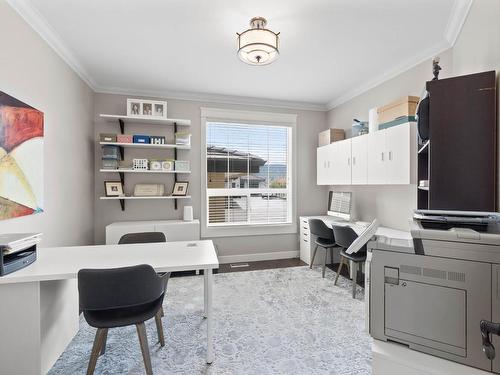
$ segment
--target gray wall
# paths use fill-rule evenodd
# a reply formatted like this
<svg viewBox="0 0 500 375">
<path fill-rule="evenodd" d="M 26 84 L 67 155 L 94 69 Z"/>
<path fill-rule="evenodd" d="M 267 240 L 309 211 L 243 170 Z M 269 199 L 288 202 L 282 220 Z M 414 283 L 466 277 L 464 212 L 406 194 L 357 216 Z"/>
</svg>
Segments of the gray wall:
<svg viewBox="0 0 500 375">
<path fill-rule="evenodd" d="M 116 173 L 101 173 L 97 172 L 101 162 L 101 149 L 96 145 L 95 151 L 96 176 L 95 195 L 95 241 L 102 244 L 105 240 L 105 226 L 115 221 L 170 219 L 178 219 L 182 217 L 182 204 L 193 205 L 195 219 L 200 217 L 201 187 L 201 148 L 200 107 L 209 107 L 297 114 L 298 182 L 296 194 L 298 215 L 316 214 L 325 212 L 327 201 L 327 189 L 316 185 L 316 156 L 317 134 L 326 127 L 326 112 L 309 111 L 262 107 L 231 105 L 180 100 L 171 100 L 167 98 L 168 106 L 168 116 L 172 118 L 185 118 L 191 120 L 192 148 L 188 151 L 179 151 L 179 160 L 184 156 L 191 162 L 190 188 L 191 202 L 179 201 L 179 210 L 175 211 L 173 201 L 128 201 L 125 212 L 121 211 L 117 201 L 100 201 L 99 196 L 103 195 L 104 181 L 118 178 Z M 284 234 L 274 235 L 214 238 L 219 250 L 220 255 L 235 255 L 298 250 L 298 234 Z M 115 133 L 119 131 L 118 126 L 104 122 L 99 118 L 99 113 L 116 114 L 126 113 L 126 102 L 127 96 L 107 94 L 96 94 L 94 103 L 95 137 L 104 132 Z M 167 190 L 172 188 L 173 177 L 161 175 L 144 177 L 140 175 L 134 176 L 127 175 L 126 190 L 130 190 L 139 181 L 165 183 Z M 126 128 L 126 134 L 144 132 L 173 137 L 171 132 L 150 127 L 135 127 L 131 125 Z M 126 149 L 126 159 L 136 156 L 159 157 L 158 151 Z M 173 151 L 166 151 L 165 155 L 173 157 Z"/>
<path fill-rule="evenodd" d="M 432 79 L 432 60 L 428 60 L 335 108 L 327 113 L 327 122 L 329 127 L 342 128 L 349 132 L 353 118 L 368 120 L 368 112 L 370 108 L 381 106 L 401 97 L 409 95 L 420 96 L 427 80 Z M 353 192 L 353 217 L 359 220 L 370 221 L 376 216 L 382 225 L 403 230 L 409 229 L 409 220 L 412 212 L 416 207 L 416 185 L 395 185 L 391 186 L 379 185 L 371 186 L 335 186 L 330 188 L 334 190 L 349 191 Z M 452 53 L 450 49 L 440 55 L 440 64 L 443 69 L 439 77 L 443 78 L 451 75 L 452 69 Z"/>
<path fill-rule="evenodd" d="M 441 54 L 442 78 L 479 72 L 489 70 L 500 71 L 500 23 L 498 19 L 500 12 L 500 2 L 496 0 L 482 0 L 473 2 L 472 7 L 454 47 Z M 431 79 L 431 59 L 412 68 L 398 76 L 329 111 L 327 115 L 328 127 L 349 129 L 353 118 L 367 119 L 369 109 L 385 104 L 404 95 L 415 95 L 420 96 L 426 80 Z M 370 220 L 377 216 L 383 225 L 406 230 L 411 212 L 416 206 L 416 186 L 386 186 L 330 187 L 335 190 L 345 190 L 354 192 L 353 214 L 360 220 Z"/>
<path fill-rule="evenodd" d="M 93 126 L 92 122 L 93 104 L 93 93 L 89 88 L 46 43 L 6 2 L 2 1 L 0 5 L 0 35 L 2 35 L 2 50 L 0 54 L 0 90 L 44 112 L 45 116 L 44 160 L 44 213 L 6 220 L 0 222 L 0 233 L 41 231 L 44 235 L 43 246 L 90 244 L 93 239 L 93 189 L 94 183 L 92 145 Z"/>
</svg>

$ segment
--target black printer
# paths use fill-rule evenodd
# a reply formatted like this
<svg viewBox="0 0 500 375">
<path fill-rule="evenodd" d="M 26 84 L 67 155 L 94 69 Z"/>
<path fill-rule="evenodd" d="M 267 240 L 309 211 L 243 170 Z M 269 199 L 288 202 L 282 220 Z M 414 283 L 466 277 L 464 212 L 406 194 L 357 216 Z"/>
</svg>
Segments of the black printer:
<svg viewBox="0 0 500 375">
<path fill-rule="evenodd" d="M 23 268 L 33 263 L 37 257 L 37 245 L 41 239 L 41 233 L 14 233 L 10 234 L 0 234 L 0 276 L 3 276 Z"/>
</svg>

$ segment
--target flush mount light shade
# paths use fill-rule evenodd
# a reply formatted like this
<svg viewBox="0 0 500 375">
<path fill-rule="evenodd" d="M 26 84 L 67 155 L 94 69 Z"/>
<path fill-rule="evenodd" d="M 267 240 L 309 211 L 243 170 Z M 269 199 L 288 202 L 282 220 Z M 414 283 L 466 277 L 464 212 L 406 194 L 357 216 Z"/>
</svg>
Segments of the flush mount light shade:
<svg viewBox="0 0 500 375">
<path fill-rule="evenodd" d="M 279 55 L 279 34 L 265 28 L 267 21 L 261 17 L 255 17 L 250 22 L 251 28 L 237 35 L 238 35 L 238 55 L 241 60 L 250 65 L 266 65 L 272 63 Z"/>
</svg>

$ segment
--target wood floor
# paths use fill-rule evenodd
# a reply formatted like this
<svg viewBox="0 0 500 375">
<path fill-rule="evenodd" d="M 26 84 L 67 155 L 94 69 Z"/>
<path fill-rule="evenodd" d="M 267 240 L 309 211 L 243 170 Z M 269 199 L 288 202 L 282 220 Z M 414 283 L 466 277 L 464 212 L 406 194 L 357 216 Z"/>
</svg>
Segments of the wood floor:
<svg viewBox="0 0 500 375">
<path fill-rule="evenodd" d="M 262 270 L 280 268 L 284 268 L 302 266 L 307 266 L 307 264 L 298 258 L 291 258 L 289 259 L 284 259 L 260 261 L 223 264 L 219 265 L 218 273 L 244 272 L 247 271 Z M 350 277 L 347 267 L 344 266 L 341 272 L 341 275 L 349 279 Z M 335 263 L 332 265 L 328 264 L 326 267 L 336 272 L 338 269 L 339 263 Z M 364 287 L 364 277 L 359 277 L 357 284 Z M 321 267 L 319 264 L 314 267 Z"/>
<path fill-rule="evenodd" d="M 305 266 L 307 266 L 307 264 L 298 258 L 291 258 L 289 259 L 268 260 L 262 261 L 244 262 L 224 264 L 220 264 L 219 268 L 214 273 L 225 273 L 240 272 L 271 269 Z M 185 271 L 183 272 L 174 272 L 171 277 L 186 276 L 191 276 L 195 274 L 194 271 Z M 344 266 L 341 272 L 341 275 L 349 279 L 350 277 L 347 267 Z M 338 262 L 332 265 L 328 264 L 327 267 L 336 272 L 338 268 Z M 364 286 L 364 277 L 361 276 L 357 281 L 357 285 Z M 321 267 L 321 265 L 317 265 L 314 267 Z M 200 271 L 201 275 L 204 271 Z"/>
</svg>

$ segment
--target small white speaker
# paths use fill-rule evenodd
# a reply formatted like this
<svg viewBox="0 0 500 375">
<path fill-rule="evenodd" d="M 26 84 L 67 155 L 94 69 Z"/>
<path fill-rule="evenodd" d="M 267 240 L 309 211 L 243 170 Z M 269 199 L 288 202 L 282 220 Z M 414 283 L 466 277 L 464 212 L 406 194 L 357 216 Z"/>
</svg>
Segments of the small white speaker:
<svg viewBox="0 0 500 375">
<path fill-rule="evenodd" d="M 193 221 L 193 207 L 191 206 L 184 206 L 183 219 L 185 221 Z"/>
</svg>

